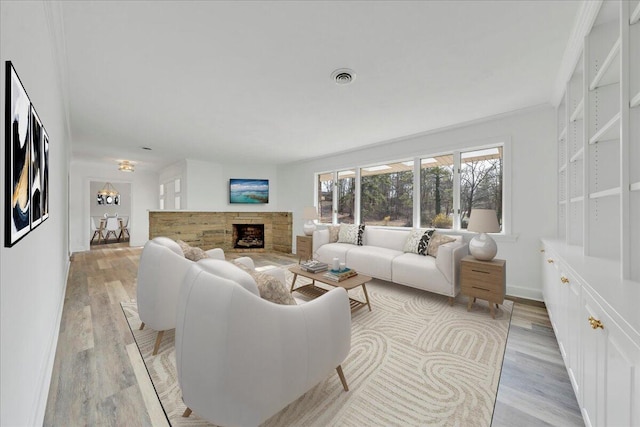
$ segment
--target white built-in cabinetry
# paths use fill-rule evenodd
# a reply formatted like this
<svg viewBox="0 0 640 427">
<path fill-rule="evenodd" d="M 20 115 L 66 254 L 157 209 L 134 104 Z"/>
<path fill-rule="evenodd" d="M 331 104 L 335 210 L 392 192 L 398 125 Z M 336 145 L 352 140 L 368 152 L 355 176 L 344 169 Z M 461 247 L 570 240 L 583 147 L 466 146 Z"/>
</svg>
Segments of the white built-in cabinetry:
<svg viewBox="0 0 640 427">
<path fill-rule="evenodd" d="M 587 427 L 606 426 L 640 426 L 640 312 L 637 305 L 640 300 L 640 286 L 635 282 L 611 279 L 619 274 L 618 262 L 585 256 L 579 246 L 566 245 L 564 241 L 543 239 L 541 259 L 543 275 L 543 292 L 549 316 L 578 402 Z"/>
<path fill-rule="evenodd" d="M 557 239 L 543 240 L 543 294 L 565 363 L 587 426 L 640 426 L 640 273 L 640 0 L 622 1 L 602 1 L 592 26 L 584 40 L 582 53 L 566 85 L 566 90 L 557 108 L 558 172 L 558 234 Z"/>
</svg>

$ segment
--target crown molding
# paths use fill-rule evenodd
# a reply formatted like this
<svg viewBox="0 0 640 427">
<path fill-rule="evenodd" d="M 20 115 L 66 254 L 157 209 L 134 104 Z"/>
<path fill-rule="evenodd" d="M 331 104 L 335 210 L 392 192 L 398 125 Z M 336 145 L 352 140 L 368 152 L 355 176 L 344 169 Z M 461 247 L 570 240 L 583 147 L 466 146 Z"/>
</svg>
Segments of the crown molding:
<svg viewBox="0 0 640 427">
<path fill-rule="evenodd" d="M 66 38 L 64 28 L 64 22 L 62 6 L 62 2 L 42 0 L 43 6 L 48 29 L 50 35 L 52 51 L 52 55 L 55 65 L 62 106 L 67 133 L 71 142 L 72 140 L 69 99 L 68 68 L 68 60 L 66 48 Z"/>
<path fill-rule="evenodd" d="M 551 105 L 558 106 L 560 103 L 568 82 L 577 64 L 583 49 L 584 39 L 590 31 L 604 0 L 584 0 L 581 5 L 575 20 L 558 72 L 555 85 L 553 89 L 551 100 Z"/>
</svg>

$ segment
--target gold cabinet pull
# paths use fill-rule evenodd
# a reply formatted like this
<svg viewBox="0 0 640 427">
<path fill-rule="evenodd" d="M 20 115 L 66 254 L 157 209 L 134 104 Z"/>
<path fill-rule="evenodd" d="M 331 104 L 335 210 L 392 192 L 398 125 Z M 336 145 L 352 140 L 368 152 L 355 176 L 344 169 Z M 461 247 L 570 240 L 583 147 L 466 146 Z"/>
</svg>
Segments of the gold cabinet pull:
<svg viewBox="0 0 640 427">
<path fill-rule="evenodd" d="M 554 260 L 550 258 L 548 258 L 547 261 L 549 263 L 554 263 Z"/>
<path fill-rule="evenodd" d="M 604 329 L 604 327 L 601 321 L 597 319 L 596 319 L 592 316 L 591 315 L 588 319 L 592 329 L 595 329 L 593 330 L 600 328 L 600 329 Z"/>
<path fill-rule="evenodd" d="M 561 282 L 565 284 L 569 283 L 569 279 L 567 277 L 563 276 L 560 277 Z"/>
<path fill-rule="evenodd" d="M 545 252 L 545 249 L 540 249 L 540 252 L 543 253 Z"/>
</svg>

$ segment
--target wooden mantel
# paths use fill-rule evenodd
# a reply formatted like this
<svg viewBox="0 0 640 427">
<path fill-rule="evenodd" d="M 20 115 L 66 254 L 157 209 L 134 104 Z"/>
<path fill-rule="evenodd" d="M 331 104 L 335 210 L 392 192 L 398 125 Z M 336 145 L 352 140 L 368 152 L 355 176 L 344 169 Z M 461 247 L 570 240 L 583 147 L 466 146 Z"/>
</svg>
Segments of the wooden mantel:
<svg viewBox="0 0 640 427">
<path fill-rule="evenodd" d="M 221 248 L 226 252 L 263 252 L 276 251 L 290 254 L 292 250 L 292 212 L 217 212 L 195 211 L 149 211 L 149 239 L 164 235 L 175 240 L 180 239 L 191 245 L 207 250 L 213 248 Z M 265 224 L 265 249 L 233 249 L 233 224 Z"/>
</svg>

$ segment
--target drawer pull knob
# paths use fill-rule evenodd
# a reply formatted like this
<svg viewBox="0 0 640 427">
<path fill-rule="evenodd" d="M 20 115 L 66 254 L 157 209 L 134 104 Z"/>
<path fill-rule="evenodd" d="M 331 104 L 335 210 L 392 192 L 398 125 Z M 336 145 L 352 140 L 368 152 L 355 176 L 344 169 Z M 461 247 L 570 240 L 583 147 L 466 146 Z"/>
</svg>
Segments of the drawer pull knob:
<svg viewBox="0 0 640 427">
<path fill-rule="evenodd" d="M 604 327 L 601 321 L 597 319 L 596 319 L 592 316 L 591 315 L 588 319 L 592 329 L 595 329 L 593 330 L 600 328 L 600 329 L 604 329 Z"/>
<path fill-rule="evenodd" d="M 546 260 L 548 261 L 546 262 L 550 263 L 554 263 L 554 260 L 550 258 Z"/>
<path fill-rule="evenodd" d="M 545 249 L 540 249 L 540 252 L 543 253 L 545 252 Z"/>
<path fill-rule="evenodd" d="M 569 279 L 567 277 L 563 276 L 562 275 L 560 279 L 561 281 L 561 282 L 565 284 L 569 283 Z"/>
</svg>

